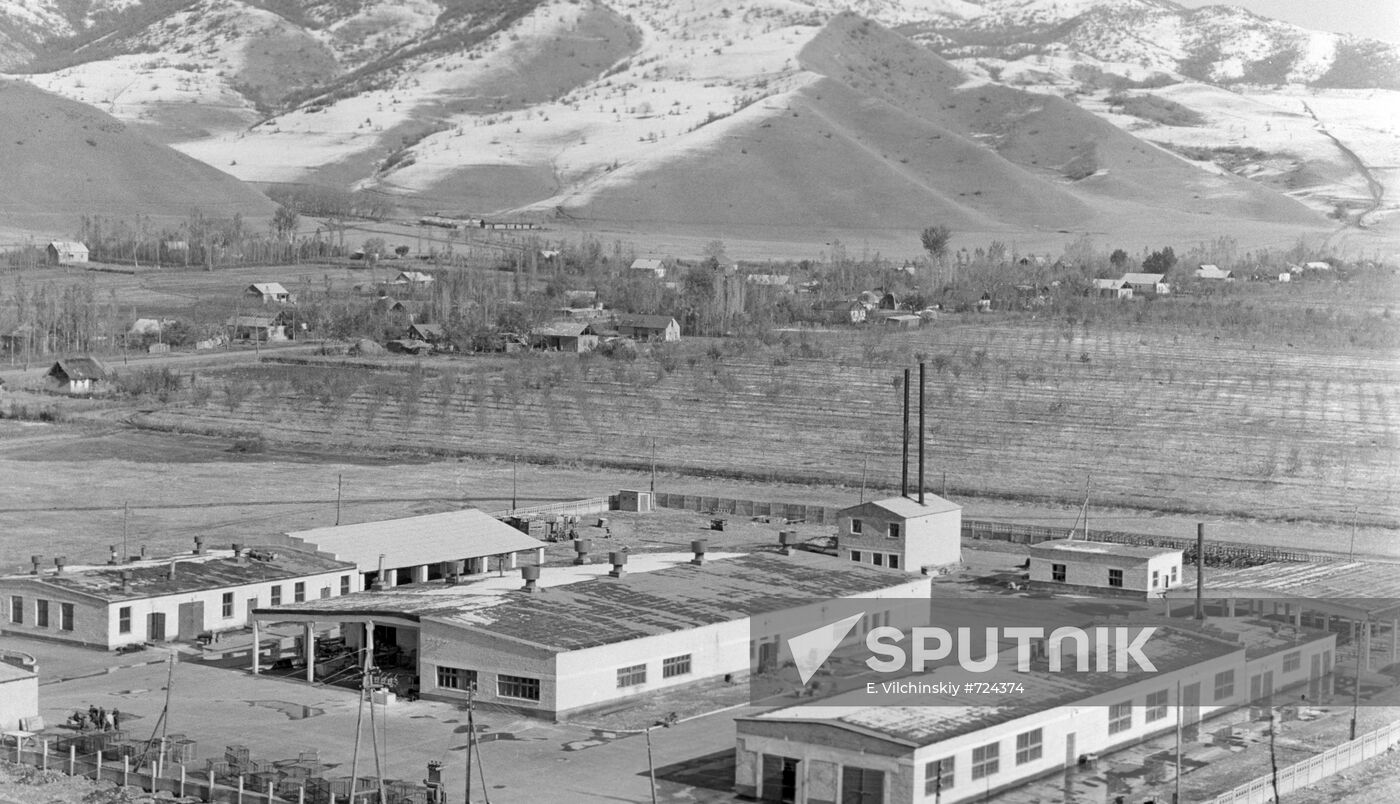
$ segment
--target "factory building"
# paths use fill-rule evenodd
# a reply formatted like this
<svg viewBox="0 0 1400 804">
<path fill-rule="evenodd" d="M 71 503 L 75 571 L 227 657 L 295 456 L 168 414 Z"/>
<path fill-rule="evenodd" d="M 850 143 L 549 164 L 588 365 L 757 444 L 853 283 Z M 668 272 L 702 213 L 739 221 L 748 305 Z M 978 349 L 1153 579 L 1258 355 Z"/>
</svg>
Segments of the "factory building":
<svg viewBox="0 0 1400 804">
<path fill-rule="evenodd" d="M 1038 590 L 1056 592 L 1089 592 L 1141 597 L 1156 597 L 1181 583 L 1183 556 L 1182 550 L 1083 540 L 1063 539 L 1038 543 L 1029 547 L 1029 582 Z"/>
<path fill-rule="evenodd" d="M 837 515 L 838 528 L 837 541 L 839 557 L 849 562 L 915 573 L 928 569 L 958 564 L 961 560 L 961 506 L 934 495 L 928 495 L 922 503 L 906 497 L 896 497 L 863 503 L 840 510 Z"/>
</svg>

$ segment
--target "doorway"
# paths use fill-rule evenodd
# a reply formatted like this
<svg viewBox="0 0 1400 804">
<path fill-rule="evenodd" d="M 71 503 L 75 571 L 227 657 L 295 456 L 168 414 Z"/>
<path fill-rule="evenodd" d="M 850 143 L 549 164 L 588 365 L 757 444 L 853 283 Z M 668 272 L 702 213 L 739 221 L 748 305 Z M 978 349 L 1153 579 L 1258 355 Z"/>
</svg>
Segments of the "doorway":
<svg viewBox="0 0 1400 804">
<path fill-rule="evenodd" d="M 799 759 L 765 754 L 763 758 L 763 776 L 760 800 L 777 804 L 797 804 L 798 771 Z"/>
<path fill-rule="evenodd" d="M 147 618 L 147 640 L 155 642 L 166 641 L 166 615 L 162 612 L 150 612 Z"/>
</svg>

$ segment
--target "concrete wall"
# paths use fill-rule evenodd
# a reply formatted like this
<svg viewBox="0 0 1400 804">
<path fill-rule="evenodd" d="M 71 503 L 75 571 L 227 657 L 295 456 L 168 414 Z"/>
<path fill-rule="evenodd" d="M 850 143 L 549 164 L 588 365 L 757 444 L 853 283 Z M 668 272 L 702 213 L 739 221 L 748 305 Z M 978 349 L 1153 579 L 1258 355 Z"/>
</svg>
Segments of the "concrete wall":
<svg viewBox="0 0 1400 804">
<path fill-rule="evenodd" d="M 3 602 L 3 615 L 0 619 L 0 627 L 8 634 L 69 642 L 98 647 L 107 647 L 106 603 L 85 595 L 76 594 L 65 589 L 21 581 L 16 583 L 0 583 L 0 598 Z M 71 603 L 74 609 L 73 631 L 60 631 L 60 607 L 61 603 Z M 23 598 L 24 622 L 18 624 L 11 621 L 11 598 L 16 595 Z M 37 626 L 37 601 L 41 599 L 49 601 L 49 618 L 47 627 Z"/>
<path fill-rule="evenodd" d="M 556 654 L 545 648 L 497 636 L 475 628 L 468 629 L 426 620 L 421 623 L 419 664 L 420 694 L 425 699 L 448 701 L 466 701 L 466 691 L 441 688 L 437 686 L 437 667 L 443 666 L 475 670 L 478 676 L 477 700 L 512 707 L 525 712 L 552 718 L 556 708 L 558 685 L 556 678 Z M 541 696 L 537 702 L 499 696 L 497 682 L 501 674 L 539 679 Z"/>
<path fill-rule="evenodd" d="M 903 518 L 872 504 L 842 511 L 838 516 L 838 533 L 839 555 L 843 560 L 852 561 L 852 550 L 860 553 L 860 563 L 873 564 L 872 553 L 897 553 L 900 557 L 899 570 L 917 573 L 925 566 L 942 566 L 961 562 L 961 511 L 957 510 L 908 519 Z M 900 524 L 900 537 L 888 538 L 890 524 Z M 862 522 L 861 534 L 853 533 L 851 522 L 857 518 Z"/>
<path fill-rule="evenodd" d="M 1031 547 L 1029 581 L 1051 585 L 1061 583 L 1069 586 L 1109 589 L 1109 569 L 1117 569 L 1123 572 L 1123 589 L 1145 594 L 1166 589 L 1174 566 L 1177 571 L 1177 585 L 1181 585 L 1181 554 L 1168 554 L 1148 559 L 1100 554 L 1086 554 Z M 1053 581 L 1052 564 L 1065 564 L 1067 576 L 1063 582 Z M 1159 572 L 1159 586 L 1151 587 L 1151 574 L 1154 570 Z"/>
<path fill-rule="evenodd" d="M 38 700 L 38 678 L 34 674 L 26 677 L 0 682 L 0 731 L 11 731 L 20 729 L 20 719 L 39 715 Z"/>
</svg>

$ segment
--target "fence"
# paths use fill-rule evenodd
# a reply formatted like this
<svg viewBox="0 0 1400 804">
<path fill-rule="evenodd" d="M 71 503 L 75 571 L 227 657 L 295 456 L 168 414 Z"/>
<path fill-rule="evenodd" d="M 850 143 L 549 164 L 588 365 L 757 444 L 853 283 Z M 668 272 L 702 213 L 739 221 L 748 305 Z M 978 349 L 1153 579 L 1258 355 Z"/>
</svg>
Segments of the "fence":
<svg viewBox="0 0 1400 804">
<path fill-rule="evenodd" d="M 1400 740 L 1400 722 L 1392 724 L 1332 748 L 1318 755 L 1278 771 L 1277 793 L 1280 797 L 1316 783 L 1325 778 L 1383 753 Z M 1273 775 L 1259 777 L 1201 804 L 1264 804 L 1275 800 Z"/>
<path fill-rule="evenodd" d="M 508 517 L 526 517 L 549 514 L 572 515 L 584 515 L 608 511 L 612 509 L 615 499 L 612 495 L 594 498 L 510 509 L 494 512 L 491 516 L 500 519 Z"/>
<path fill-rule="evenodd" d="M 714 496 L 674 494 L 656 492 L 653 503 L 658 507 L 672 508 L 711 513 L 721 513 L 749 517 L 770 517 L 791 523 L 800 522 L 811 524 L 835 525 L 838 508 L 792 503 L 766 502 Z"/>
<path fill-rule="evenodd" d="M 1339 554 L 1293 550 L 1239 542 L 1212 540 L 1206 542 L 1205 553 L 1208 561 L 1226 564 L 1260 564 L 1272 562 L 1300 562 L 1323 563 L 1333 562 L 1342 559 Z M 1070 537 L 1076 531 L 1059 527 L 965 519 L 962 523 L 962 535 L 967 538 L 988 539 L 1027 544 Z M 1098 541 L 1183 550 L 1189 560 L 1195 559 L 1196 539 L 1160 536 L 1101 530 L 1093 530 L 1088 538 Z"/>
</svg>

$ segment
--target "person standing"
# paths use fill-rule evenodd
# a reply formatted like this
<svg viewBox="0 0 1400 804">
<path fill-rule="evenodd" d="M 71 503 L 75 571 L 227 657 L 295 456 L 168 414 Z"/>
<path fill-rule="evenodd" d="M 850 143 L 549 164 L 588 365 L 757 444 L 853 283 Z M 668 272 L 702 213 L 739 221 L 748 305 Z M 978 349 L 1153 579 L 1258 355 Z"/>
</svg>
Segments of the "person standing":
<svg viewBox="0 0 1400 804">
<path fill-rule="evenodd" d="M 94 719 L 95 727 L 99 730 L 106 730 L 107 714 L 105 708 L 99 707 L 97 710 L 97 714 L 95 720 Z"/>
<path fill-rule="evenodd" d="M 115 706 L 110 715 L 113 731 L 120 731 L 121 712 Z"/>
</svg>

